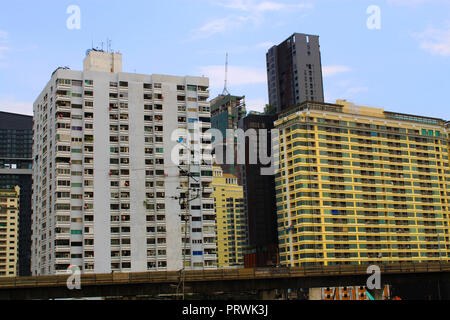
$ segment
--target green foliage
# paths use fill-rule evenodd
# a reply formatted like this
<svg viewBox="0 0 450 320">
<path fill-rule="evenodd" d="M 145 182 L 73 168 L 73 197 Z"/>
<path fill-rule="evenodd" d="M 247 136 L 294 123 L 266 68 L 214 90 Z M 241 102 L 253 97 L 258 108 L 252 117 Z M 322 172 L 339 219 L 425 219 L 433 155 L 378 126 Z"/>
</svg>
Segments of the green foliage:
<svg viewBox="0 0 450 320">
<path fill-rule="evenodd" d="M 271 104 L 266 104 L 264 111 L 264 112 L 266 115 L 270 115 L 275 114 L 276 110 L 275 110 L 274 106 L 270 105 Z"/>
</svg>

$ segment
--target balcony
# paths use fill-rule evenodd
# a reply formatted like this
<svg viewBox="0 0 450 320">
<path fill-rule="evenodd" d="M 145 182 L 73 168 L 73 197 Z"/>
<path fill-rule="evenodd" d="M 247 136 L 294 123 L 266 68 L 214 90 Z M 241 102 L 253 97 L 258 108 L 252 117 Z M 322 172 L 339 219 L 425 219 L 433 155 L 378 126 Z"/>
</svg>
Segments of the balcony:
<svg viewBox="0 0 450 320">
<path fill-rule="evenodd" d="M 70 160 L 66 161 L 62 161 L 58 162 L 58 159 L 56 163 L 56 168 L 59 169 L 70 169 L 70 164 L 71 166 Z"/>
<path fill-rule="evenodd" d="M 215 254 L 206 254 L 205 252 L 204 256 L 204 260 L 213 260 L 215 262 L 217 259 L 217 255 Z"/>
<path fill-rule="evenodd" d="M 202 182 L 211 182 L 213 181 L 213 177 L 211 176 L 202 176 L 201 179 Z"/>
<path fill-rule="evenodd" d="M 200 95 L 203 96 L 207 95 L 209 98 L 210 93 L 209 89 L 201 87 L 198 87 L 198 92 L 197 90 L 199 97 Z"/>
<path fill-rule="evenodd" d="M 55 263 L 58 264 L 71 264 L 71 260 L 70 256 L 67 258 L 55 258 Z"/>
<path fill-rule="evenodd" d="M 56 106 L 56 110 L 57 112 L 62 111 L 71 111 L 71 105 L 70 101 L 63 101 L 59 100 L 55 102 Z"/>
<path fill-rule="evenodd" d="M 71 92 L 68 90 L 57 90 L 56 93 L 56 97 L 55 102 L 62 100 L 70 100 L 71 98 Z"/>
<path fill-rule="evenodd" d="M 56 88 L 58 91 L 63 90 L 69 90 L 71 89 L 71 85 L 70 80 L 58 79 L 56 82 Z"/>
<path fill-rule="evenodd" d="M 214 188 L 212 187 L 204 187 L 203 190 L 204 193 L 212 193 L 214 192 Z"/>
<path fill-rule="evenodd" d="M 71 152 L 69 151 L 56 151 L 55 154 L 56 157 L 71 157 Z"/>
<path fill-rule="evenodd" d="M 57 122 L 62 121 L 71 121 L 71 112 L 66 112 L 68 111 L 62 112 L 62 111 L 60 112 L 56 112 L 55 117 L 55 118 Z"/>
<path fill-rule="evenodd" d="M 70 240 L 70 233 L 56 233 L 55 236 L 55 240 Z M 66 246 L 63 246 L 59 245 L 54 247 L 70 247 L 70 245 Z"/>
</svg>

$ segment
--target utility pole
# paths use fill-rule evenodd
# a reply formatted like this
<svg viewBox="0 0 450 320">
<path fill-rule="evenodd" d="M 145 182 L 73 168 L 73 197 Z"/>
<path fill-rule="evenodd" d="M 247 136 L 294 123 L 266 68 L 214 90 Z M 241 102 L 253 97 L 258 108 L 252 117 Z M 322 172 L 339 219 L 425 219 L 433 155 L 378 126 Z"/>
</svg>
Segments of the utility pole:
<svg viewBox="0 0 450 320">
<path fill-rule="evenodd" d="M 183 145 L 189 152 L 188 164 L 188 171 L 184 171 L 181 165 L 179 168 L 180 172 L 183 176 L 187 176 L 188 180 L 187 185 L 187 189 L 185 193 L 185 197 L 173 197 L 174 199 L 178 199 L 181 207 L 183 204 L 185 207 L 185 214 L 184 218 L 185 226 L 184 246 L 183 255 L 183 266 L 181 272 L 181 279 L 180 283 L 177 288 L 177 295 L 178 297 L 179 286 L 182 285 L 182 300 L 185 300 L 185 284 L 186 262 L 187 239 L 188 229 L 188 222 L 190 222 L 190 203 L 200 197 L 200 188 L 195 188 L 191 190 L 197 192 L 191 199 L 191 191 L 190 182 L 192 178 L 196 182 L 200 182 L 199 180 L 195 179 L 191 172 L 191 148 L 185 144 L 180 141 L 179 143 Z"/>
</svg>

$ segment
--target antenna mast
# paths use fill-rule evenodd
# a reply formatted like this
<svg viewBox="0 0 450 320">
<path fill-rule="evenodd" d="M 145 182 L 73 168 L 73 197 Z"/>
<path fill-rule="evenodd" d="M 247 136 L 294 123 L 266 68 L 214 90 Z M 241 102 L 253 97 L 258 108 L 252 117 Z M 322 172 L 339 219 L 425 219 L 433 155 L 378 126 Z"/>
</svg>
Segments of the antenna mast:
<svg viewBox="0 0 450 320">
<path fill-rule="evenodd" d="M 112 49 L 112 40 L 108 38 L 107 41 L 107 52 L 111 54 L 111 59 L 112 57 L 111 64 L 111 73 L 114 73 L 115 71 L 115 64 L 114 53 Z"/>
<path fill-rule="evenodd" d="M 227 89 L 228 75 L 228 52 L 226 55 L 225 76 L 224 90 L 222 94 L 222 96 L 230 95 L 230 94 Z"/>
</svg>

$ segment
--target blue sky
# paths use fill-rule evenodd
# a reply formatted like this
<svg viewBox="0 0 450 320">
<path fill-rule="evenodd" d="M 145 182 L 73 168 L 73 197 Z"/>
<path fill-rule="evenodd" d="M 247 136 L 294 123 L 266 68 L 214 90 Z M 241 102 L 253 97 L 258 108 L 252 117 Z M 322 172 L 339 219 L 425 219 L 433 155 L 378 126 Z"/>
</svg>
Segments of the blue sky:
<svg viewBox="0 0 450 320">
<path fill-rule="evenodd" d="M 450 0 L 309 0 L 299 1 L 285 0 L 170 0 L 164 1 L 142 0 L 47 0 L 33 1 L 3 1 L 0 13 L 0 110 L 31 114 L 33 102 L 58 66 L 68 66 L 72 69 L 81 70 L 85 51 L 93 45 L 98 46 L 108 38 L 112 39 L 112 48 L 124 54 L 124 71 L 128 72 L 207 76 L 211 77 L 211 98 L 223 91 L 225 53 L 229 52 L 229 91 L 236 95 L 246 95 L 249 110 L 262 110 L 268 99 L 265 66 L 265 54 L 270 46 L 278 44 L 295 32 L 320 35 L 326 101 L 331 102 L 341 98 L 363 105 L 381 107 L 387 110 L 450 119 Z M 70 15 L 66 12 L 69 5 L 78 5 L 81 11 L 81 29 L 67 29 L 66 22 Z M 370 15 L 366 11 L 371 4 L 380 7 L 381 29 L 370 30 L 366 23 Z"/>
</svg>

